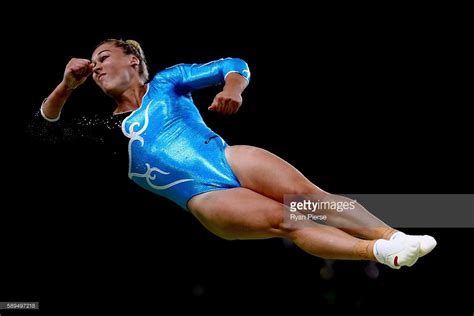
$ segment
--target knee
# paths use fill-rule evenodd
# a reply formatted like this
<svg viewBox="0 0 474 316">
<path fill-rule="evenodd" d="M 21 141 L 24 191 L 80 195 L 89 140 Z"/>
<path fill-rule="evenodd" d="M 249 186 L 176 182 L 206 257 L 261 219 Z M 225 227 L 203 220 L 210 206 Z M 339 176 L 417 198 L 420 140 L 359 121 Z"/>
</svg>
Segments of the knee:
<svg viewBox="0 0 474 316">
<path fill-rule="evenodd" d="M 285 216 L 285 209 L 283 205 L 275 202 L 275 206 L 250 214 L 221 223 L 215 231 L 219 237 L 227 240 L 250 239 L 261 239 L 286 236 L 288 232 Z"/>
</svg>

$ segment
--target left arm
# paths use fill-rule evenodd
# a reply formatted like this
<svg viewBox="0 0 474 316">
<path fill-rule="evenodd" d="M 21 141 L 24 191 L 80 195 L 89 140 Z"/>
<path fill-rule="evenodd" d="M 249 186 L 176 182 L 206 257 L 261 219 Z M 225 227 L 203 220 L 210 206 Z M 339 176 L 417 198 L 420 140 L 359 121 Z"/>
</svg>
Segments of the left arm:
<svg viewBox="0 0 474 316">
<path fill-rule="evenodd" d="M 182 94 L 206 87 L 221 84 L 225 84 L 222 92 L 216 95 L 211 105 L 208 109 L 226 114 L 236 113 L 242 103 L 241 94 L 247 86 L 250 78 L 250 72 L 247 63 L 241 59 L 237 58 L 227 58 L 214 61 L 204 64 L 194 64 L 190 65 L 182 64 L 177 66 L 180 72 L 180 77 L 175 84 Z"/>
</svg>

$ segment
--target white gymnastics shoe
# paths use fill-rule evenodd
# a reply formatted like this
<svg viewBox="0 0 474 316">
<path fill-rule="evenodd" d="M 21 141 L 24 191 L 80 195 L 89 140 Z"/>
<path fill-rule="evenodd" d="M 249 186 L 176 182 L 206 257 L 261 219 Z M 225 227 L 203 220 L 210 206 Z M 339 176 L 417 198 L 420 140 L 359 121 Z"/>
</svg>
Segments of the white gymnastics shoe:
<svg viewBox="0 0 474 316">
<path fill-rule="evenodd" d="M 391 236 L 390 240 L 405 239 L 403 240 L 410 241 L 418 241 L 420 244 L 420 250 L 419 257 L 421 257 L 429 253 L 435 248 L 437 244 L 436 240 L 432 236 L 426 235 L 408 235 L 402 232 L 398 231 Z"/>
<path fill-rule="evenodd" d="M 415 264 L 419 257 L 420 243 L 416 240 L 407 240 L 399 238 L 391 240 L 380 239 L 375 242 L 373 250 L 375 256 L 377 260 L 381 263 L 389 266 L 394 269 L 399 269 L 403 266 L 407 266 L 410 267 Z"/>
</svg>

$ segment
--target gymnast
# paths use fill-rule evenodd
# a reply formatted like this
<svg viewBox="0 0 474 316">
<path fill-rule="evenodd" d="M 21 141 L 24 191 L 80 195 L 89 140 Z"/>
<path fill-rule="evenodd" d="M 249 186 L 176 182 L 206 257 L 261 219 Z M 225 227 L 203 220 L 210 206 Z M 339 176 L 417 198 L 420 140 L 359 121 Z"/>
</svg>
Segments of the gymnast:
<svg viewBox="0 0 474 316">
<path fill-rule="evenodd" d="M 225 58 L 202 64 L 179 64 L 160 71 L 150 81 L 147 63 L 141 46 L 134 40 L 107 39 L 96 47 L 90 59 L 72 58 L 66 66 L 63 79 L 41 105 L 40 112 L 45 119 L 52 122 L 59 120 L 62 109 L 72 92 L 90 76 L 104 93 L 114 99 L 117 105 L 113 115 L 127 115 L 122 124 L 122 132 L 129 140 L 129 178 L 143 188 L 173 201 L 196 217 L 210 231 L 223 239 L 260 239 L 276 237 L 286 238 L 311 255 L 329 259 L 370 260 L 384 264 L 395 269 L 412 265 L 436 246 L 435 238 L 427 235 L 408 235 L 389 226 L 369 212 L 360 204 L 345 197 L 328 193 L 314 184 L 289 163 L 264 149 L 245 145 L 229 145 L 206 125 L 192 99 L 192 91 L 220 84 L 224 87 L 215 97 L 208 109 L 224 114 L 236 114 L 242 103 L 242 94 L 250 81 L 250 71 L 246 62 L 237 58 Z M 318 221 L 306 219 L 314 210 L 300 210 L 290 209 L 286 200 L 292 197 L 308 197 L 312 202 L 305 205 L 326 205 L 316 210 Z M 333 211 L 330 205 L 351 205 L 347 211 Z"/>
</svg>

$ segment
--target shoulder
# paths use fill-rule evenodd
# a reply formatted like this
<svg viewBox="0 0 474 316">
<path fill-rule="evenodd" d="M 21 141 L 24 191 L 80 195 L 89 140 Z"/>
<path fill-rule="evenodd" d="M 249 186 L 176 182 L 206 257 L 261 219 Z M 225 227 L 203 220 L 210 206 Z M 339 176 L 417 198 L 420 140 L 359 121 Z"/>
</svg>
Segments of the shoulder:
<svg viewBox="0 0 474 316">
<path fill-rule="evenodd" d="M 171 84 L 173 85 L 181 81 L 183 67 L 189 66 L 187 64 L 181 63 L 182 64 L 177 64 L 166 68 L 156 73 L 155 75 L 149 83 L 152 86 Z"/>
<path fill-rule="evenodd" d="M 164 79 L 172 79 L 176 77 L 181 75 L 183 68 L 185 68 L 189 66 L 189 64 L 180 63 L 166 68 L 160 71 L 155 75 L 154 79 L 156 78 L 157 80 Z"/>
</svg>

